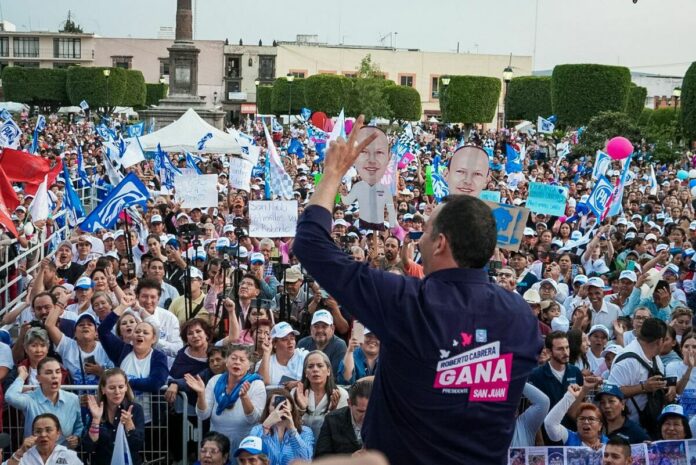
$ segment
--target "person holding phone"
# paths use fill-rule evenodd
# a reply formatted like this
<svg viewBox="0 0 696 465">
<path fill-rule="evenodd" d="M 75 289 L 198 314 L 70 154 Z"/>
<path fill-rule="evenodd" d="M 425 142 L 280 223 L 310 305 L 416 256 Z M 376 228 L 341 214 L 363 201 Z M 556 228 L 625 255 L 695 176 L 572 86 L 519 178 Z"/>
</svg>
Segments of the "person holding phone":
<svg viewBox="0 0 696 465">
<path fill-rule="evenodd" d="M 290 392 L 284 389 L 272 389 L 268 394 L 261 419 L 261 424 L 254 426 L 248 435 L 260 437 L 266 450 L 271 464 L 276 465 L 288 465 L 295 460 L 311 460 L 314 448 L 315 438 L 311 429 L 302 425 L 301 414 Z"/>
<path fill-rule="evenodd" d="M 361 379 L 370 376 L 375 375 L 378 363 L 380 350 L 380 342 L 376 335 L 363 325 L 356 321 L 354 324 L 353 331 L 349 342 L 347 351 L 337 370 L 338 374 L 337 378 L 339 384 L 348 384 L 352 385 Z"/>
</svg>

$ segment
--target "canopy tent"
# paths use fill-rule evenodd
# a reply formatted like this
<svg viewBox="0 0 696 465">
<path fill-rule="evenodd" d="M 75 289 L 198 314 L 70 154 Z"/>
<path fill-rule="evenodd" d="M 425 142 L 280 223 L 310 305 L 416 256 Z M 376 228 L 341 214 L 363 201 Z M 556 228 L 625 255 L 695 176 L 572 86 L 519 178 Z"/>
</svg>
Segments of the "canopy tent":
<svg viewBox="0 0 696 465">
<path fill-rule="evenodd" d="M 0 102 L 0 109 L 5 109 L 11 113 L 20 113 L 24 111 L 29 111 L 29 106 L 25 104 L 16 102 Z"/>
<path fill-rule="evenodd" d="M 139 138 L 143 151 L 155 151 L 159 143 L 164 152 L 182 152 L 186 151 L 194 153 L 223 153 L 240 155 L 242 151 L 240 146 L 232 135 L 219 130 L 202 119 L 193 109 L 189 108 L 180 118 L 164 128 Z"/>
</svg>

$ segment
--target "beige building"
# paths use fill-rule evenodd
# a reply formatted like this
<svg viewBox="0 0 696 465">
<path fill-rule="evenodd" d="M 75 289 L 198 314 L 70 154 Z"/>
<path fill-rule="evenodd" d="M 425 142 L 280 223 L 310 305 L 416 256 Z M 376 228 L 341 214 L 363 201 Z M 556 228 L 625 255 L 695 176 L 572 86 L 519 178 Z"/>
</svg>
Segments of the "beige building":
<svg viewBox="0 0 696 465">
<path fill-rule="evenodd" d="M 224 50 L 225 65 L 224 70 L 224 90 L 222 100 L 223 108 L 228 114 L 228 119 L 233 120 L 245 115 L 256 113 L 256 83 L 268 85 L 273 83 L 276 76 L 276 63 L 278 47 L 259 45 L 240 45 L 225 45 Z"/>
<path fill-rule="evenodd" d="M 169 54 L 167 49 L 173 45 L 173 39 L 110 38 L 102 37 L 95 37 L 95 54 L 92 66 L 105 67 L 118 67 L 141 70 L 147 83 L 158 83 L 162 77 L 167 83 L 169 79 Z M 223 55 L 224 41 L 197 40 L 193 42 L 200 51 L 198 59 L 198 94 L 210 103 L 221 104 L 223 84 L 223 70 L 224 62 Z"/>
<path fill-rule="evenodd" d="M 385 77 L 400 85 L 407 85 L 415 88 L 419 92 L 425 116 L 436 115 L 440 113 L 438 98 L 438 78 L 443 75 L 472 75 L 496 77 L 502 80 L 503 71 L 508 65 L 512 66 L 515 76 L 531 75 L 532 56 L 465 54 L 438 52 L 431 52 L 409 49 L 397 49 L 385 47 L 366 47 L 319 44 L 306 40 L 306 36 L 298 36 L 298 43 L 279 42 L 276 66 L 277 77 L 292 74 L 298 77 L 307 77 L 317 74 L 341 74 L 347 76 L 354 76 L 361 60 L 370 53 L 373 62 L 379 66 Z M 503 91 L 500 98 L 499 118 L 502 114 Z"/>
</svg>

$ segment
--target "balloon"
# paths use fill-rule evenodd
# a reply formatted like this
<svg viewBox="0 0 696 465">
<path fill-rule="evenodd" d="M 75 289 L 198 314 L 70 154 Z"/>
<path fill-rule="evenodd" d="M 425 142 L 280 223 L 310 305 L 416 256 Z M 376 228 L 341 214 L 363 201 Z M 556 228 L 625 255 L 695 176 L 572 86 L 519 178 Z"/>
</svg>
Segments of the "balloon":
<svg viewBox="0 0 696 465">
<path fill-rule="evenodd" d="M 689 174 L 687 171 L 683 170 L 679 170 L 677 173 L 677 178 L 681 181 L 683 181 L 689 178 Z"/>
<path fill-rule="evenodd" d="M 631 142 L 627 139 L 619 136 L 620 137 L 615 137 L 608 141 L 606 151 L 613 160 L 622 160 L 628 157 L 633 151 L 633 146 Z"/>
<path fill-rule="evenodd" d="M 691 169 L 689 172 L 689 178 L 694 179 L 696 178 L 696 169 Z"/>
</svg>

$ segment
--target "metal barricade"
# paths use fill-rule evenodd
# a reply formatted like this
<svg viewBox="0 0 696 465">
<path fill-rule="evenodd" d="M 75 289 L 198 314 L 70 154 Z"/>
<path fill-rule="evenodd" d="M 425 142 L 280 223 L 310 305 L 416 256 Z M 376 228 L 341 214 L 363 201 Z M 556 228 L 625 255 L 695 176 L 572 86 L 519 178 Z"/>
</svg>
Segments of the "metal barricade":
<svg viewBox="0 0 696 465">
<path fill-rule="evenodd" d="M 171 446 L 169 439 L 168 431 L 170 424 L 170 414 L 172 410 L 164 397 L 165 385 L 159 393 L 150 395 L 152 412 L 159 412 L 153 415 L 153 420 L 145 425 L 145 436 L 144 447 L 141 453 L 143 465 L 170 464 Z M 25 425 L 23 413 L 19 410 L 11 407 L 5 401 L 5 409 L 3 417 L 3 432 L 9 433 L 11 441 L 10 451 L 15 451 L 20 447 L 24 439 L 24 431 Z M 188 421 L 184 421 L 181 429 L 182 455 L 181 465 L 188 465 L 188 445 L 191 429 Z M 62 390 L 76 392 L 81 395 L 88 393 L 92 394 L 96 393 L 98 386 L 94 385 L 67 385 L 61 386 Z M 91 454 L 87 452 L 80 446 L 77 451 L 80 458 L 85 464 L 89 464 Z M 183 405 L 188 405 L 188 399 L 185 392 L 179 392 L 178 396 Z M 83 408 L 83 422 L 87 412 L 86 408 Z M 89 424 L 84 424 L 85 431 L 89 428 Z M 38 385 L 32 387 L 39 389 Z"/>
</svg>

